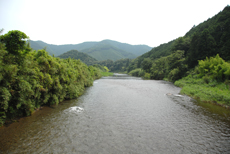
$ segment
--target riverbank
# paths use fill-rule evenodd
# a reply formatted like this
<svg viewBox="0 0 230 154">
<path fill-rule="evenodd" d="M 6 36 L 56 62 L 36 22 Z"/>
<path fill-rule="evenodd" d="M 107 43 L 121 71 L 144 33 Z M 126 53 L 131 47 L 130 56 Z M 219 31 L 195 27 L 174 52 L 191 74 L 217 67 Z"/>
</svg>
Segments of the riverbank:
<svg viewBox="0 0 230 154">
<path fill-rule="evenodd" d="M 0 125 L 0 129 L 2 126 L 6 126 L 16 122 L 19 122 L 20 119 L 28 116 L 17 116 L 13 118 L 6 119 L 4 124 Z M 102 77 L 109 76 L 113 76 L 114 73 L 110 72 L 108 72 L 100 71 L 100 75 L 99 78 L 94 78 L 97 79 L 98 79 Z M 40 111 L 40 109 L 41 111 L 43 107 L 49 107 L 49 105 L 45 105 L 41 106 L 37 108 L 36 108 L 32 111 L 31 111 L 30 115 L 36 114 L 35 113 Z M 81 92 L 83 93 L 79 93 L 79 96 L 81 96 L 85 91 L 85 90 Z M 57 105 L 55 104 L 53 105 L 51 106 L 53 106 Z M 64 101 L 66 101 L 65 99 Z"/>
<path fill-rule="evenodd" d="M 222 82 L 218 82 L 215 80 L 211 80 L 207 81 L 204 79 L 200 78 L 196 75 L 193 76 L 191 75 L 188 76 L 183 78 L 179 80 L 174 83 L 175 85 L 182 88 L 180 92 L 182 94 L 188 95 L 189 96 L 195 99 L 197 99 L 201 101 L 213 104 L 224 107 L 230 109 L 230 85 L 227 83 Z"/>
<path fill-rule="evenodd" d="M 113 76 L 113 73 L 111 72 L 103 72 L 102 70 L 101 75 L 102 76 Z"/>
</svg>

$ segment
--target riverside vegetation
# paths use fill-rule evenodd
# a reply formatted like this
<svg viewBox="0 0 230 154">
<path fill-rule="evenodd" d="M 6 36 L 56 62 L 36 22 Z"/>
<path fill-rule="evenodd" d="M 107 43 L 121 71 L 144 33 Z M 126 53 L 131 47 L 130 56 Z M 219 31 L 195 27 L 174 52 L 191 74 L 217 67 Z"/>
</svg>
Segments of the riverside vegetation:
<svg viewBox="0 0 230 154">
<path fill-rule="evenodd" d="M 222 58 L 221 59 L 217 53 L 217 56 L 215 57 L 206 58 L 205 60 L 201 60 L 200 59 L 199 64 L 194 70 L 193 69 L 189 75 L 181 79 L 176 81 L 175 84 L 177 86 L 182 87 L 181 93 L 184 94 L 192 96 L 201 100 L 202 101 L 217 103 L 221 105 L 226 107 L 230 106 L 230 63 L 225 62 Z"/>
<path fill-rule="evenodd" d="M 26 43 L 27 35 L 21 31 L 13 30 L 15 31 L 10 31 L 6 34 L 0 36 L 0 125 L 3 125 L 6 121 L 17 117 L 30 115 L 37 109 L 44 105 L 49 105 L 57 104 L 63 100 L 76 98 L 82 94 L 85 88 L 92 85 L 94 80 L 100 78 L 104 69 L 108 67 L 91 66 L 90 67 L 78 60 L 68 58 L 66 59 L 62 59 L 50 56 L 45 50 L 40 50 L 36 51 L 31 49 L 28 43 Z"/>
</svg>

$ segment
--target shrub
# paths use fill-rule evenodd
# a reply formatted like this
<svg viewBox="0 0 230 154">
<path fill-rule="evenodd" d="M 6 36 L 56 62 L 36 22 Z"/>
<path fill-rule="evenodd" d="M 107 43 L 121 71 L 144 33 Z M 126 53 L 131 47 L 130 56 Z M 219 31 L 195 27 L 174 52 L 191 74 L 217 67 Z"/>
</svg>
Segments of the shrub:
<svg viewBox="0 0 230 154">
<path fill-rule="evenodd" d="M 141 68 L 137 68 L 137 69 L 131 71 L 130 70 L 129 75 L 140 77 L 145 75 L 143 74 L 145 73 Z"/>
<path fill-rule="evenodd" d="M 145 73 L 143 78 L 146 79 L 150 79 L 150 73 Z"/>
<path fill-rule="evenodd" d="M 215 79 L 219 81 L 225 81 L 225 80 L 230 78 L 230 65 L 227 61 L 226 63 L 217 53 L 216 57 L 213 57 L 207 58 L 204 60 L 200 60 L 199 63 L 199 72 L 200 72 L 199 76 L 202 77 L 206 75 L 208 75 L 213 79 Z"/>
</svg>

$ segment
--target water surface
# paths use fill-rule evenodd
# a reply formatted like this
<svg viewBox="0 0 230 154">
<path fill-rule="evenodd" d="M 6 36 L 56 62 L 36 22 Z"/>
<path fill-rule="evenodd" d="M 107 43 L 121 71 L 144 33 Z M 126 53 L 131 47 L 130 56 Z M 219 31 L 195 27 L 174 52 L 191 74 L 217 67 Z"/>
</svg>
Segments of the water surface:
<svg viewBox="0 0 230 154">
<path fill-rule="evenodd" d="M 130 153 L 134 154 L 145 153 L 211 153 L 230 153 L 230 111 L 216 106 L 205 105 L 186 96 L 179 95 L 180 89 L 171 83 L 165 81 L 143 80 L 139 78 L 130 77 L 123 75 L 117 74 L 113 77 L 105 77 L 94 82 L 94 86 L 88 88 L 82 96 L 75 100 L 65 101 L 54 107 L 46 107 L 29 117 L 23 118 L 7 127 L 0 128 L 0 151 L 3 153 L 88 153 L 93 154 L 98 153 L 105 154 Z"/>
</svg>

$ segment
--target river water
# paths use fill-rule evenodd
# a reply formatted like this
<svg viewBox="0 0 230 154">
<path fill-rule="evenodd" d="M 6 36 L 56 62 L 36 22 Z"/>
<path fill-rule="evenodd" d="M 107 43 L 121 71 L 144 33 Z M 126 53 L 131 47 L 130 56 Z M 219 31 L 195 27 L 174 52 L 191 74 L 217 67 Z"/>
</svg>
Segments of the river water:
<svg viewBox="0 0 230 154">
<path fill-rule="evenodd" d="M 183 153 L 230 153 L 230 111 L 220 107 L 198 102 L 187 96 L 183 96 L 179 95 L 180 89 L 171 83 L 164 81 L 148 80 L 144 80 L 115 73 L 115 77 L 107 77 L 94 81 L 94 85 L 88 88 L 84 94 L 77 99 L 62 102 L 58 106 L 48 107 L 44 107 L 29 117 L 22 118 L 17 122 L 5 127 L 0 128 L 0 153 L 64 153 L 115 154 L 166 153 L 174 153 L 178 154 Z"/>
</svg>

